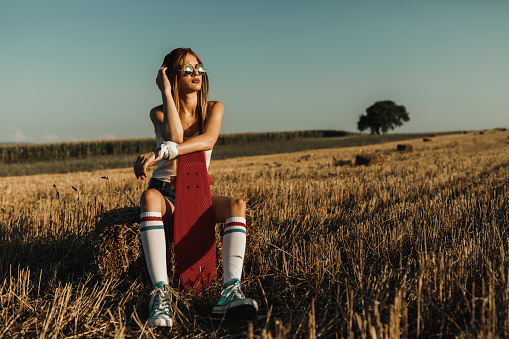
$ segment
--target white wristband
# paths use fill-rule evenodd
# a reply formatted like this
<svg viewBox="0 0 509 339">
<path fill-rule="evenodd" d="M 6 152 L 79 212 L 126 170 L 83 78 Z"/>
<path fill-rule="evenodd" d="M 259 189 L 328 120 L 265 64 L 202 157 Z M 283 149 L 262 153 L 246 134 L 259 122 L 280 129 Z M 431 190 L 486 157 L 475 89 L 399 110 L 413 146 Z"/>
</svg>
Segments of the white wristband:
<svg viewBox="0 0 509 339">
<path fill-rule="evenodd" d="M 154 153 L 155 151 L 156 158 L 159 158 L 161 155 L 164 160 L 170 160 L 176 158 L 178 155 L 178 144 L 174 142 L 170 141 L 166 141 L 159 146 L 155 148 Z"/>
</svg>

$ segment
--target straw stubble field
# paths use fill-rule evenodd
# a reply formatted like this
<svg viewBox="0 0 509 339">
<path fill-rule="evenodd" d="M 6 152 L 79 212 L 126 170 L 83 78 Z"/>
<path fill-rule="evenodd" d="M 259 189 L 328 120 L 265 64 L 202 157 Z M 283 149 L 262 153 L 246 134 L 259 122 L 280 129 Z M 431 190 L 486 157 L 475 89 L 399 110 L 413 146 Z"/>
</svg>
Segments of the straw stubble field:
<svg viewBox="0 0 509 339">
<path fill-rule="evenodd" d="M 150 329 L 145 327 L 150 289 L 137 234 L 137 208 L 134 204 L 148 182 L 135 180 L 131 169 L 0 178 L 0 245 L 0 337 L 254 337 L 273 338 L 296 337 L 360 337 L 381 338 L 447 336 L 470 337 L 505 337 L 509 335 L 509 139 L 506 131 L 488 131 L 483 134 L 473 133 L 433 137 L 430 143 L 419 139 L 405 141 L 413 146 L 413 151 L 399 152 L 396 143 L 213 161 L 209 171 L 216 177 L 213 193 L 241 197 L 247 202 L 252 222 L 243 286 L 245 294 L 258 300 L 261 310 L 252 322 L 231 323 L 211 320 L 208 314 L 220 291 L 220 278 L 200 296 L 183 290 L 173 278 L 176 325 L 170 329 Z M 384 161 L 366 166 L 352 166 L 358 154 L 375 154 Z"/>
</svg>

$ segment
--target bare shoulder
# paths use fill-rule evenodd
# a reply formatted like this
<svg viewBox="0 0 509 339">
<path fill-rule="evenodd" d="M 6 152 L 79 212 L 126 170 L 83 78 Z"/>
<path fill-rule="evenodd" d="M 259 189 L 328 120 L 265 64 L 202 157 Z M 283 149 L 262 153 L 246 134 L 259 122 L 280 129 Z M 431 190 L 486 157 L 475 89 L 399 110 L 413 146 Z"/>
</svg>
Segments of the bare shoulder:
<svg viewBox="0 0 509 339">
<path fill-rule="evenodd" d="M 155 107 L 150 110 L 150 117 L 153 122 L 156 121 L 163 121 L 163 116 L 164 114 L 163 109 L 163 105 L 160 105 Z"/>
<path fill-rule="evenodd" d="M 219 101 L 208 101 L 207 104 L 207 113 L 210 114 L 216 114 L 218 113 L 223 114 L 224 112 L 224 105 Z"/>
<path fill-rule="evenodd" d="M 155 107 L 153 107 L 150 111 L 150 115 L 153 115 L 154 113 L 161 112 L 162 114 L 163 110 L 163 105 L 162 104 Z"/>
</svg>

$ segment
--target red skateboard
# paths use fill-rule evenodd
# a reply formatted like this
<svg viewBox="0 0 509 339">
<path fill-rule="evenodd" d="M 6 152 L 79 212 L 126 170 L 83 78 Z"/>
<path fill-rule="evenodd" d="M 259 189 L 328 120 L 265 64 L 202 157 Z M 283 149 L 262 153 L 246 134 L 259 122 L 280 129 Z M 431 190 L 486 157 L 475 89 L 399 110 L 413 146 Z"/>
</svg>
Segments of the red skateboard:
<svg viewBox="0 0 509 339">
<path fill-rule="evenodd" d="M 192 286 L 197 293 L 209 286 L 212 280 L 216 276 L 215 263 L 216 246 L 215 237 L 214 220 L 210 190 L 210 180 L 207 171 L 204 152 L 202 151 L 178 156 L 174 221 L 174 246 L 177 271 L 185 288 Z"/>
</svg>

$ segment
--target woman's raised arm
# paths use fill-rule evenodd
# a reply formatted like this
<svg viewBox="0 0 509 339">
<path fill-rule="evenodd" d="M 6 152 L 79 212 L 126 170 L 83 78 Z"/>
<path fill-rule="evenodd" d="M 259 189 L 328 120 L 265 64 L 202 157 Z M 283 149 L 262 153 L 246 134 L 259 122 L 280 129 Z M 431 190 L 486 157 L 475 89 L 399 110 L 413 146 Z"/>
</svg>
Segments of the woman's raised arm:
<svg viewBox="0 0 509 339">
<path fill-rule="evenodd" d="M 163 105 L 153 108 L 150 113 L 150 117 L 156 130 L 165 141 L 172 141 L 178 143 L 183 143 L 183 131 L 179 116 L 171 92 L 171 84 L 166 74 L 167 68 L 164 64 L 159 70 L 156 80 L 156 82 L 161 92 L 162 96 Z"/>
</svg>

